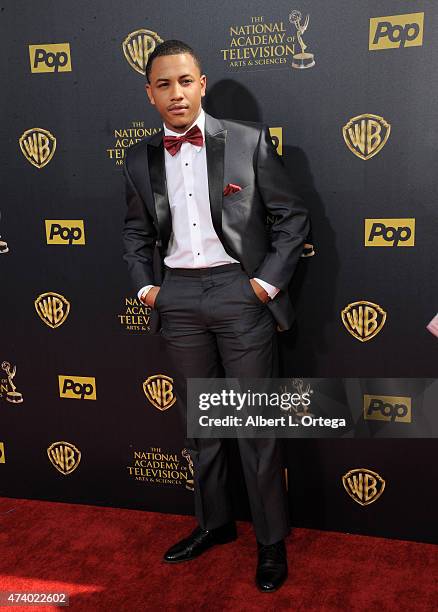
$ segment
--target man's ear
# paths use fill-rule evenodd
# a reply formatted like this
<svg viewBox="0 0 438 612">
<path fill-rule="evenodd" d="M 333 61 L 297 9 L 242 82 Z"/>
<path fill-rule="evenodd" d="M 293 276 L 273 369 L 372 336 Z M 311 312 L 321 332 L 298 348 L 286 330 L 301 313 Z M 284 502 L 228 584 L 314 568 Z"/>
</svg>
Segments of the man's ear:
<svg viewBox="0 0 438 612">
<path fill-rule="evenodd" d="M 151 89 L 150 84 L 148 83 L 146 84 L 145 85 L 145 89 L 150 102 L 153 105 L 155 105 L 155 103 Z"/>
<path fill-rule="evenodd" d="M 206 95 L 206 91 L 207 79 L 206 75 L 201 75 L 200 79 L 201 81 L 201 97 L 203 97 Z"/>
</svg>

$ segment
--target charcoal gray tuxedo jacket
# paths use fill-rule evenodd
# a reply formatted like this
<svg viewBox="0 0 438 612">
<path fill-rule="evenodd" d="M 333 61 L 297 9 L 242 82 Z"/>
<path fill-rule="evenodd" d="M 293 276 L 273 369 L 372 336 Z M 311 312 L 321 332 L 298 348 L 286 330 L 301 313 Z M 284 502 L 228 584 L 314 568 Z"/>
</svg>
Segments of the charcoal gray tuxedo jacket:
<svg viewBox="0 0 438 612">
<path fill-rule="evenodd" d="M 288 286 L 298 262 L 309 230 L 308 213 L 302 201 L 295 193 L 292 180 L 272 142 L 268 127 L 261 124 L 228 120 L 219 120 L 205 113 L 205 141 L 211 216 L 216 233 L 226 252 L 239 262 L 250 278 L 257 277 L 280 289 L 275 298 L 267 303 L 280 331 L 291 328 L 295 316 L 288 292 Z M 123 232 L 123 257 L 127 264 L 135 291 L 148 284 L 161 285 L 164 269 L 163 260 L 166 254 L 172 230 L 172 221 L 166 183 L 163 137 L 163 130 L 128 148 L 124 168 L 127 208 Z M 158 310 L 152 309 L 150 317 L 150 333 L 160 332 L 161 324 Z M 223 189 L 230 183 L 241 187 L 240 191 L 224 196 Z"/>
</svg>

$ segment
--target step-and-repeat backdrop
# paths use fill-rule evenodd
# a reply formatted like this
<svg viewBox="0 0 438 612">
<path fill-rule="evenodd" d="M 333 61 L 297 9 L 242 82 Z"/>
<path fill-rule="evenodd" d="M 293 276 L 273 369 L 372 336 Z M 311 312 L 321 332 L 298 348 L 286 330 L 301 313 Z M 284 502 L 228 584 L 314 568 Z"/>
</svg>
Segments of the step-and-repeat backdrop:
<svg viewBox="0 0 438 612">
<path fill-rule="evenodd" d="M 204 108 L 215 117 L 264 122 L 270 127 L 272 138 L 311 214 L 312 230 L 289 291 L 298 315 L 293 330 L 279 334 L 282 373 L 299 392 L 307 389 L 305 377 L 366 377 L 367 385 L 355 400 L 364 403 L 363 420 L 396 423 L 404 439 L 371 438 L 287 440 L 285 456 L 293 525 L 432 541 L 436 530 L 437 501 L 431 483 L 437 482 L 436 440 L 414 437 L 423 396 L 437 371 L 438 340 L 433 320 L 438 308 L 436 231 L 438 178 L 431 161 L 436 158 L 438 78 L 436 69 L 438 8 L 435 2 L 286 0 L 271 2 L 162 0 L 158 3 L 130 1 L 29 2 L 7 0 L 1 7 L 2 44 L 0 254 L 1 277 L 0 392 L 0 495 L 108 505 L 187 514 L 193 512 L 192 469 L 176 414 L 173 374 L 164 357 L 161 337 L 148 333 L 149 309 L 138 302 L 122 258 L 121 232 L 126 208 L 122 170 L 127 147 L 161 129 L 160 118 L 148 102 L 144 88 L 147 57 L 159 42 L 175 37 L 192 45 L 200 54 L 209 85 Z M 248 517 L 238 453 L 230 441 L 230 451 L 235 470 L 233 483 L 237 515 Z"/>
</svg>

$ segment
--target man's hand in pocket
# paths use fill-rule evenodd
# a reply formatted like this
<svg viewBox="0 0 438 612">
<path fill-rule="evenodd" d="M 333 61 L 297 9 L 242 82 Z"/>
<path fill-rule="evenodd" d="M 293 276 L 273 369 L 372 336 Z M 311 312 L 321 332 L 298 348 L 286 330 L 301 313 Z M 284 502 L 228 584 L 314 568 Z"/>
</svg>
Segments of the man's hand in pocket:
<svg viewBox="0 0 438 612">
<path fill-rule="evenodd" d="M 267 303 L 270 299 L 269 295 L 264 288 L 262 288 L 260 284 L 254 279 L 250 279 L 250 282 L 253 289 L 256 295 L 263 303 Z"/>
<path fill-rule="evenodd" d="M 161 287 L 159 286 L 153 286 L 146 292 L 142 294 L 140 300 L 141 298 L 142 303 L 152 308 L 154 308 L 156 298 L 159 292 Z"/>
</svg>

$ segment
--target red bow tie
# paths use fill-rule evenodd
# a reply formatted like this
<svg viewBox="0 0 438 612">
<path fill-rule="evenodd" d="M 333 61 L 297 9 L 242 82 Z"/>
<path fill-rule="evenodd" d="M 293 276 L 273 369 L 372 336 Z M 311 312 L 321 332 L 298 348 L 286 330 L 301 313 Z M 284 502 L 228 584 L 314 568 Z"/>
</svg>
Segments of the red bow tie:
<svg viewBox="0 0 438 612">
<path fill-rule="evenodd" d="M 173 136 L 164 136 L 163 140 L 164 146 L 173 157 L 180 149 L 183 142 L 188 142 L 196 146 L 203 146 L 203 136 L 201 131 L 199 127 L 195 125 L 184 135 L 179 137 Z"/>
</svg>

